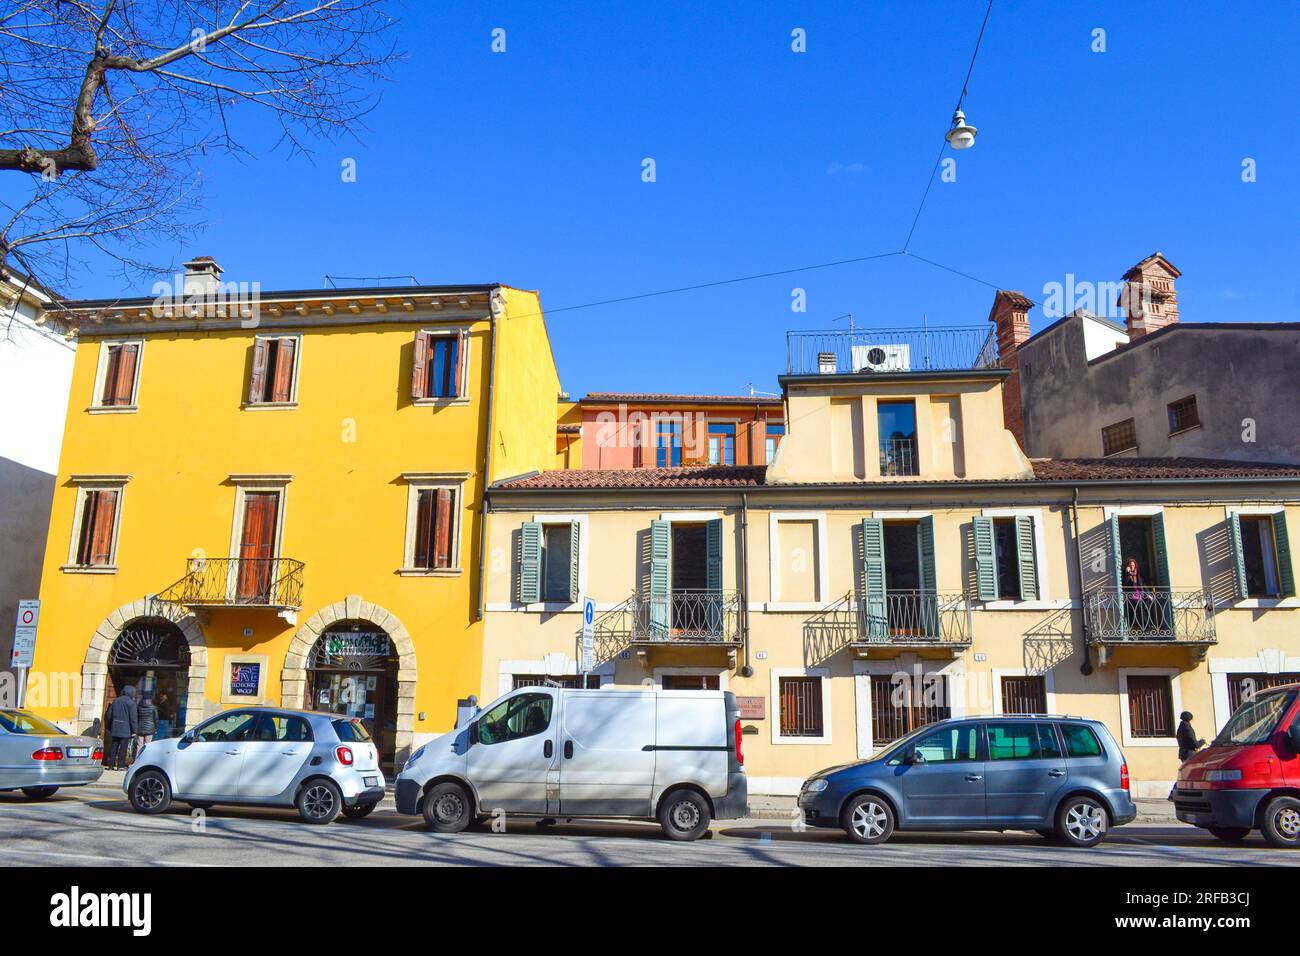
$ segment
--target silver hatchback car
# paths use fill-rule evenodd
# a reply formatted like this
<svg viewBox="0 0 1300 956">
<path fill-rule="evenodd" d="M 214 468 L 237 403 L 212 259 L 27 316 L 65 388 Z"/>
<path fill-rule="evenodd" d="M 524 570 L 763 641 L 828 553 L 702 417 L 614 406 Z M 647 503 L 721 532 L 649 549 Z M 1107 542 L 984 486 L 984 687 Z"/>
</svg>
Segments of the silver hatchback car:
<svg viewBox="0 0 1300 956">
<path fill-rule="evenodd" d="M 223 712 L 177 738 L 147 743 L 125 777 L 124 789 L 134 810 L 147 814 L 165 813 L 174 799 L 204 809 L 216 804 L 296 807 L 303 821 L 316 824 L 330 823 L 341 813 L 354 820 L 367 816 L 386 794 L 376 746 L 360 720 L 334 714 L 256 707 Z"/>
<path fill-rule="evenodd" d="M 103 748 L 98 738 L 70 735 L 53 724 L 26 711 L 15 709 L 0 709 L 0 790 L 20 790 L 31 800 L 49 799 L 60 787 L 81 786 L 96 782 L 102 774 Z"/>
</svg>

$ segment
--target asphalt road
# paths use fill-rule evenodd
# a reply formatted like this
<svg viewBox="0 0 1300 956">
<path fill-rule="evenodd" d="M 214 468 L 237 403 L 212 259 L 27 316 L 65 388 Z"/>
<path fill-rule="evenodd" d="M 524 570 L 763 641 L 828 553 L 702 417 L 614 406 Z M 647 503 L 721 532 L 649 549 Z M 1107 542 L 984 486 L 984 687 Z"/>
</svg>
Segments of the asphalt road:
<svg viewBox="0 0 1300 956">
<path fill-rule="evenodd" d="M 0 792 L 0 866 L 227 865 L 271 866 L 540 865 L 585 866 L 666 865 L 784 866 L 909 865 L 940 866 L 1297 866 L 1300 853 L 1269 849 L 1257 835 L 1240 844 L 1224 844 L 1200 830 L 1179 824 L 1126 826 L 1115 830 L 1103 845 L 1088 851 L 1058 847 L 1031 833 L 898 834 L 883 847 L 849 845 L 837 831 L 794 830 L 786 820 L 715 821 L 710 837 L 690 845 L 663 840 L 657 825 L 642 823 L 564 822 L 542 831 L 531 821 L 509 822 L 504 833 L 481 831 L 448 836 L 429 833 L 419 819 L 397 815 L 389 798 L 367 820 L 318 826 L 302 824 L 293 811 L 215 807 L 196 821 L 184 804 L 157 818 L 132 813 L 115 780 L 92 787 L 62 791 L 45 803 L 30 803 L 20 795 Z"/>
</svg>

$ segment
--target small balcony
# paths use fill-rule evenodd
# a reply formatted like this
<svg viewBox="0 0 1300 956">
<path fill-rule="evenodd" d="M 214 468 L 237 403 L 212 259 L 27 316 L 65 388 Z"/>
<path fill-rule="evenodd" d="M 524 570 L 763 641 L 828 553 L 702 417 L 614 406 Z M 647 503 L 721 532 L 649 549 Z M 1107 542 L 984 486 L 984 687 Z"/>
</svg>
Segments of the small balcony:
<svg viewBox="0 0 1300 956">
<path fill-rule="evenodd" d="M 879 443 L 880 472 L 881 476 L 916 476 L 920 474 L 918 461 L 917 442 L 914 437 L 881 439 Z"/>
<path fill-rule="evenodd" d="M 1089 641 L 1098 645 L 1136 645 L 1169 644 L 1192 646 L 1209 646 L 1217 643 L 1212 596 L 1203 589 L 1145 588 L 1107 587 L 1088 593 L 1085 603 Z"/>
<path fill-rule="evenodd" d="M 189 560 L 186 575 L 158 594 L 156 599 L 192 608 L 241 607 L 296 611 L 302 607 L 303 561 L 285 558 L 198 558 Z"/>
<path fill-rule="evenodd" d="M 787 331 L 787 375 L 824 375 L 878 373 L 926 373 L 940 371 L 959 371 L 996 366 L 998 362 L 996 339 L 991 326 L 800 331 Z"/>
<path fill-rule="evenodd" d="M 893 648 L 934 648 L 960 650 L 972 644 L 972 617 L 971 604 L 964 593 L 911 590 L 891 590 L 859 600 L 857 606 L 857 633 L 852 645 L 860 652 Z"/>
<path fill-rule="evenodd" d="M 665 596 L 650 597 L 638 595 L 633 598 L 630 643 L 634 645 L 683 645 L 734 646 L 740 644 L 740 603 L 737 591 L 689 590 L 672 590 Z"/>
</svg>

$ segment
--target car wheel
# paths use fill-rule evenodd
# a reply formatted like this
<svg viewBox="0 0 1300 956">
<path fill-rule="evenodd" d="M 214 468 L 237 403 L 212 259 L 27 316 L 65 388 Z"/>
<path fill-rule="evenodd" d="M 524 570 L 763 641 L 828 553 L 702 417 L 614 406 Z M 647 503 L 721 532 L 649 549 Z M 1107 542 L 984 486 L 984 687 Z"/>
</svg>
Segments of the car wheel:
<svg viewBox="0 0 1300 956">
<path fill-rule="evenodd" d="M 296 805 L 301 818 L 306 822 L 313 824 L 328 824 L 336 818 L 342 808 L 343 800 L 339 787 L 332 781 L 321 777 L 307 782 L 298 793 Z"/>
<path fill-rule="evenodd" d="M 692 790 L 678 790 L 669 794 L 661 801 L 657 816 L 666 837 L 676 841 L 693 841 L 699 839 L 708 829 L 711 819 L 709 805 L 703 796 Z"/>
<path fill-rule="evenodd" d="M 22 791 L 29 800 L 36 801 L 41 801 L 46 800 L 53 796 L 57 791 L 59 787 L 51 786 L 41 787 L 22 788 Z"/>
<path fill-rule="evenodd" d="M 433 787 L 426 796 L 423 803 L 423 815 L 429 829 L 441 833 L 456 833 L 464 831 L 470 824 L 473 819 L 472 802 L 465 788 L 454 782 L 444 782 Z"/>
<path fill-rule="evenodd" d="M 1284 796 L 1275 799 L 1269 803 L 1264 812 L 1262 831 L 1265 840 L 1272 846 L 1277 848 L 1292 849 L 1300 847 L 1300 799 Z"/>
<path fill-rule="evenodd" d="M 1107 810 L 1095 798 L 1084 796 L 1075 796 L 1062 803 L 1057 815 L 1057 834 L 1068 845 L 1082 848 L 1093 847 L 1104 839 L 1108 824 Z"/>
<path fill-rule="evenodd" d="M 875 845 L 885 843 L 892 835 L 895 828 L 895 818 L 892 809 L 884 799 L 872 794 L 868 794 L 856 798 L 849 802 L 841 814 L 841 825 L 853 842 L 866 845 Z"/>
<path fill-rule="evenodd" d="M 1208 832 L 1219 840 L 1234 842 L 1244 840 L 1251 832 L 1249 828 L 1241 827 L 1208 827 Z"/>
<path fill-rule="evenodd" d="M 358 820 L 366 817 L 377 807 L 377 801 L 371 801 L 373 802 L 361 803 L 351 806 L 344 806 L 342 810 L 343 815 L 349 819 Z"/>
<path fill-rule="evenodd" d="M 137 774 L 132 782 L 129 798 L 132 808 L 138 812 L 151 815 L 161 814 L 170 807 L 172 799 L 170 785 L 165 775 L 157 770 L 146 770 Z"/>
</svg>

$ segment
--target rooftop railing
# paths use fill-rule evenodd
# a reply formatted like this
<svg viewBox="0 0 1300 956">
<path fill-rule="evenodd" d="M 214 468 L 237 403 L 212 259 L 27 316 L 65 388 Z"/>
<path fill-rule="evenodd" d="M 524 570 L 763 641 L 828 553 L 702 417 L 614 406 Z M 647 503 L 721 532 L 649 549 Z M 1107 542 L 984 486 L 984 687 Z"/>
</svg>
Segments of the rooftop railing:
<svg viewBox="0 0 1300 956">
<path fill-rule="evenodd" d="M 787 332 L 787 374 L 797 375 L 947 371 L 990 367 L 998 364 L 996 339 L 991 326 L 794 331 Z"/>
</svg>

